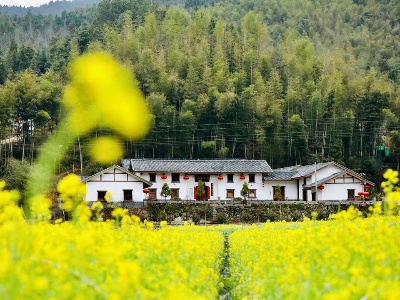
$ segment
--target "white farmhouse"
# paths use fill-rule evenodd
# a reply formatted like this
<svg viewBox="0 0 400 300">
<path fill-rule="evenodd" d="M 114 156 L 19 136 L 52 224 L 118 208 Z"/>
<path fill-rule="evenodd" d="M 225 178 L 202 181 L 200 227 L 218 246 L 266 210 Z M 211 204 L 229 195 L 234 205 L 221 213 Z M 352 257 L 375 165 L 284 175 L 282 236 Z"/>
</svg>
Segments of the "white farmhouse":
<svg viewBox="0 0 400 300">
<path fill-rule="evenodd" d="M 172 191 L 171 198 L 178 198 L 184 200 L 196 200 L 196 190 L 199 180 L 203 181 L 206 194 L 203 200 L 219 200 L 232 199 L 236 197 L 240 197 L 240 192 L 245 181 L 247 182 L 250 189 L 249 198 L 267 199 L 267 193 L 262 179 L 268 174 L 272 172 L 271 168 L 265 160 L 160 160 L 138 159 L 126 159 L 121 161 L 124 168 L 152 183 L 149 189 L 148 199 L 154 199 L 161 198 L 160 193 L 163 184 L 167 183 Z"/>
<path fill-rule="evenodd" d="M 107 192 L 110 192 L 111 200 L 115 202 L 128 201 L 143 202 L 143 186 L 150 186 L 151 183 L 140 177 L 117 165 L 114 165 L 83 180 L 86 185 L 86 200 L 89 201 L 105 200 L 105 196 Z"/>
<path fill-rule="evenodd" d="M 242 159 L 220 160 L 165 160 L 143 159 L 123 159 L 120 166 L 114 165 L 82 181 L 86 184 L 86 200 L 91 201 L 103 199 L 107 191 L 111 191 L 112 200 L 117 202 L 126 201 L 143 202 L 143 200 L 150 200 L 163 199 L 160 194 L 163 185 L 167 183 L 173 194 L 167 199 L 196 200 L 196 189 L 200 179 L 203 183 L 206 192 L 202 200 L 230 200 L 239 196 L 244 182 L 248 183 L 250 200 L 286 200 L 303 201 L 344 200 L 353 199 L 357 196 L 366 194 L 368 187 L 374 185 L 362 175 L 333 162 L 302 166 L 296 166 L 272 170 L 265 160 L 248 160 Z"/>
<path fill-rule="evenodd" d="M 275 194 L 277 186 L 279 188 L 282 199 L 291 200 L 311 201 L 334 200 L 353 200 L 358 196 L 363 197 L 368 196 L 368 189 L 375 184 L 366 179 L 364 175 L 353 171 L 335 162 L 329 162 L 303 166 L 300 165 L 277 169 L 263 178 L 267 186 L 272 186 L 271 193 Z"/>
</svg>

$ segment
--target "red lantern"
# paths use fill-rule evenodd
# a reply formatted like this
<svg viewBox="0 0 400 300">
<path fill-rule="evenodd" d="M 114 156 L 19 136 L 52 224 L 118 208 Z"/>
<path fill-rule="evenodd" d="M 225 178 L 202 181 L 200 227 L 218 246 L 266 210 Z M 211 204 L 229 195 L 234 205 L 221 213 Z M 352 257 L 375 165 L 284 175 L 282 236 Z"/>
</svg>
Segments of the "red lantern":
<svg viewBox="0 0 400 300">
<path fill-rule="evenodd" d="M 240 180 L 244 180 L 245 178 L 244 174 L 243 176 L 242 174 L 240 177 Z"/>
<path fill-rule="evenodd" d="M 223 180 L 223 176 L 221 175 L 220 175 L 216 178 L 219 180 Z"/>
<path fill-rule="evenodd" d="M 370 186 L 366 184 L 365 186 L 364 184 L 364 189 L 367 190 L 371 187 Z"/>
<path fill-rule="evenodd" d="M 189 176 L 188 175 L 184 175 L 183 178 L 184 180 L 188 180 L 189 178 Z"/>
<path fill-rule="evenodd" d="M 167 180 L 167 177 L 164 173 L 161 177 L 161 179 L 165 180 L 166 178 Z"/>
<path fill-rule="evenodd" d="M 151 191 L 147 188 L 145 188 L 144 190 L 143 188 L 143 193 L 147 194 Z"/>
<path fill-rule="evenodd" d="M 322 185 L 317 187 L 319 188 L 317 189 L 323 190 L 324 188 L 324 186 Z"/>
<path fill-rule="evenodd" d="M 363 196 L 367 196 L 365 197 L 369 196 L 369 192 L 363 192 Z"/>
</svg>

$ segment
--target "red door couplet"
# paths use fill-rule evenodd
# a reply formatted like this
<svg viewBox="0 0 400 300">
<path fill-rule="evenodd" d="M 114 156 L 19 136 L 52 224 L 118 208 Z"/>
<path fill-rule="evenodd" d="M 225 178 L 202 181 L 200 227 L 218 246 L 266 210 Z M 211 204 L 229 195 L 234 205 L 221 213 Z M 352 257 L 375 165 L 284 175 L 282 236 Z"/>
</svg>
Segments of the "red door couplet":
<svg viewBox="0 0 400 300">
<path fill-rule="evenodd" d="M 205 192 L 206 190 L 206 195 L 205 195 L 207 198 L 208 201 L 210 199 L 211 195 L 211 189 L 208 185 L 207 187 L 204 183 Z M 197 197 L 196 193 L 197 191 L 197 186 L 194 186 L 194 199 L 197 200 L 198 200 Z M 200 199 L 202 200 L 206 200 L 207 199 L 205 199 L 204 198 L 204 195 L 203 198 L 204 199 Z"/>
</svg>

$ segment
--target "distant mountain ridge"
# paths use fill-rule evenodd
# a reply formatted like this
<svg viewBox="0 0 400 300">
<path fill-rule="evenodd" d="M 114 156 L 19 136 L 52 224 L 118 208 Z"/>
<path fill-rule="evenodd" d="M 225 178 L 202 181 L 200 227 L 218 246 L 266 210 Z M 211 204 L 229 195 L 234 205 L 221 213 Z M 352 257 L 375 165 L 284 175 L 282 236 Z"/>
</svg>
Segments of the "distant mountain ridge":
<svg viewBox="0 0 400 300">
<path fill-rule="evenodd" d="M 61 0 L 59 1 L 52 1 L 47 4 L 44 4 L 38 7 L 9 6 L 0 5 L 0 13 L 11 15 L 16 15 L 22 17 L 26 15 L 29 11 L 33 14 L 37 14 L 48 15 L 48 14 L 59 15 L 64 11 L 71 11 L 75 9 L 92 5 L 99 3 L 102 0 L 74 0 L 70 1 L 66 0 Z"/>
</svg>

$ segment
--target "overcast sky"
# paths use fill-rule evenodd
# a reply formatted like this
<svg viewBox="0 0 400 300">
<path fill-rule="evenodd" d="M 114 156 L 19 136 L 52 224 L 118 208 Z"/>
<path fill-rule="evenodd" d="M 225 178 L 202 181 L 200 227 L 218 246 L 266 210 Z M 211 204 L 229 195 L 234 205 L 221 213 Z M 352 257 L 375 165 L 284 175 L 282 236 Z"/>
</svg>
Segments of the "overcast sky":
<svg viewBox="0 0 400 300">
<path fill-rule="evenodd" d="M 13 6 L 11 5 L 20 6 L 27 6 L 25 7 L 34 6 L 39 6 L 43 4 L 49 3 L 51 0 L 4 0 L 0 0 L 0 5 L 6 5 Z M 53 1 L 58 1 L 56 0 L 52 0 Z"/>
</svg>

